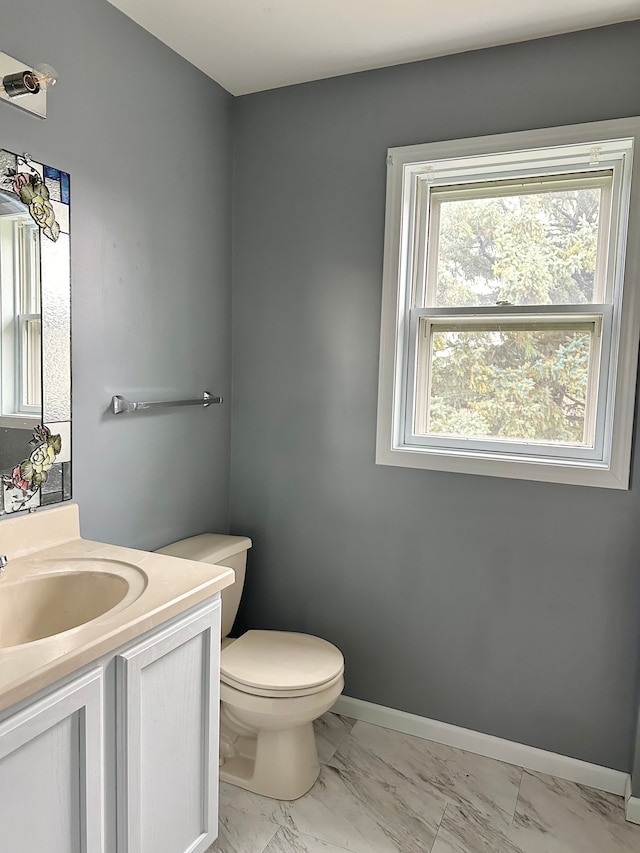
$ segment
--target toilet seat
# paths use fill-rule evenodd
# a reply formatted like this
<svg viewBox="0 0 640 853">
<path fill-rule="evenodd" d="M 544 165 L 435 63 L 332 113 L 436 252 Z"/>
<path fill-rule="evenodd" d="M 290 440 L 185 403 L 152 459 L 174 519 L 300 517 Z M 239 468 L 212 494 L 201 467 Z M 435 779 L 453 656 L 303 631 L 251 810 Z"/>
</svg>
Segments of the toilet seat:
<svg viewBox="0 0 640 853">
<path fill-rule="evenodd" d="M 331 643 L 314 636 L 291 632 L 250 630 L 221 651 L 221 681 L 229 686 L 246 693 L 274 698 L 283 698 L 309 695 L 332 686 L 342 678 L 344 667 L 344 660 L 340 651 Z"/>
<path fill-rule="evenodd" d="M 343 681 L 343 673 L 339 672 L 334 678 L 327 682 L 311 688 L 285 689 L 278 689 L 273 687 L 267 688 L 261 688 L 245 685 L 226 676 L 221 676 L 221 685 L 228 687 L 245 694 L 257 697 L 263 697 L 275 700 L 309 696 L 315 695 L 319 692 L 329 688 L 338 683 Z"/>
</svg>

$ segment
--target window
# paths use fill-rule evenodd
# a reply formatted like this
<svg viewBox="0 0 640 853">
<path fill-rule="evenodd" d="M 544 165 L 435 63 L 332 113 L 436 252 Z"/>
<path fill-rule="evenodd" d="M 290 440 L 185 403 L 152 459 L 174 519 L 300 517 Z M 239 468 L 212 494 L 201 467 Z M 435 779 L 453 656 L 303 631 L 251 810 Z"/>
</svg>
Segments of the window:
<svg viewBox="0 0 640 853">
<path fill-rule="evenodd" d="M 5 426 L 22 426 L 29 429 L 41 416 L 41 326 L 39 237 L 37 225 L 29 215 L 10 211 L 0 216 L 0 423 Z"/>
<path fill-rule="evenodd" d="M 638 252 L 634 240 L 627 249 L 627 234 L 639 232 L 637 205 L 631 206 L 633 149 L 640 132 L 639 119 L 393 149 L 389 151 L 377 451 L 377 463 L 628 489 L 638 338 Z"/>
</svg>

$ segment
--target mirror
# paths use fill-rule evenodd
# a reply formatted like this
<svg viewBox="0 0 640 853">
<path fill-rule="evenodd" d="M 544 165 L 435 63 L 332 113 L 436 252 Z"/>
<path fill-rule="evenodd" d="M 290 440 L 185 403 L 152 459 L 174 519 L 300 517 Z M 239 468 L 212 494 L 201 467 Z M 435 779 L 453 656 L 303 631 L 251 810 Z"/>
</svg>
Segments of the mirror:
<svg viewBox="0 0 640 853">
<path fill-rule="evenodd" d="M 68 174 L 31 160 L 29 156 L 0 151 L 0 515 L 68 500 L 71 496 L 70 284 L 69 228 L 70 194 Z"/>
</svg>

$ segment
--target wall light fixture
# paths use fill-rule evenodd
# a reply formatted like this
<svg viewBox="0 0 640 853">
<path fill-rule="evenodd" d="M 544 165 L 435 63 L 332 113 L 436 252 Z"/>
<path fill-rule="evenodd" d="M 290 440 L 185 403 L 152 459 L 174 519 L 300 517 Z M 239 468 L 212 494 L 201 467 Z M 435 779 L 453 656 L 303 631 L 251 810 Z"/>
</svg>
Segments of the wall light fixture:
<svg viewBox="0 0 640 853">
<path fill-rule="evenodd" d="M 57 81 L 56 71 L 50 65 L 42 64 L 31 66 L 0 52 L 0 100 L 5 100 L 25 110 L 42 118 L 46 118 L 47 110 L 47 92 Z"/>
</svg>

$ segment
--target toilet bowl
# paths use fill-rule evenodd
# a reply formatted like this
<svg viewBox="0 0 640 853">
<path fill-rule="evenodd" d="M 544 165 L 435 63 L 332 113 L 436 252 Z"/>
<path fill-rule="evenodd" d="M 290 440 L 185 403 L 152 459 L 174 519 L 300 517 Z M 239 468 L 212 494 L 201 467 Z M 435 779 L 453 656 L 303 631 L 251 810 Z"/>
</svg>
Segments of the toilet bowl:
<svg viewBox="0 0 640 853">
<path fill-rule="evenodd" d="M 234 640 L 228 637 L 238 609 L 246 568 L 246 554 L 252 543 L 245 537 L 204 534 L 161 548 L 158 552 L 233 568 L 236 574 L 235 583 L 222 591 L 222 647 L 220 663 L 220 779 L 250 791 L 277 799 L 294 800 L 307 792 L 317 779 L 320 768 L 312 722 L 330 709 L 342 692 L 344 663 L 342 654 L 334 645 L 318 637 L 294 632 L 251 630 Z"/>
</svg>

